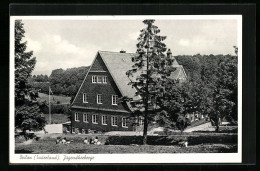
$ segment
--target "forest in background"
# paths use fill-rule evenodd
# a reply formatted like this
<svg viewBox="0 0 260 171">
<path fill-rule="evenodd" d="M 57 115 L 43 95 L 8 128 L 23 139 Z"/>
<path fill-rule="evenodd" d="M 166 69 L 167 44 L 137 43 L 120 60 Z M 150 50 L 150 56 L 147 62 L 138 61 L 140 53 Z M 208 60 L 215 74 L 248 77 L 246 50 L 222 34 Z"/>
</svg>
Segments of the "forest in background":
<svg viewBox="0 0 260 171">
<path fill-rule="evenodd" d="M 76 94 L 87 73 L 89 66 L 83 66 L 81 67 L 70 68 L 65 70 L 61 69 L 57 69 L 53 70 L 50 76 L 44 75 L 33 75 L 29 80 L 30 85 L 36 90 L 42 93 L 48 94 L 49 90 L 48 87 L 50 86 L 52 91 L 54 95 L 60 95 L 69 96 L 73 98 Z M 179 55 L 174 57 L 181 66 L 182 64 L 184 68 L 189 80 L 193 81 L 200 80 L 203 70 L 208 69 L 206 70 L 212 70 L 212 75 L 215 74 L 213 70 L 219 67 L 218 65 L 220 60 L 223 60 L 223 58 L 234 58 L 237 62 L 237 56 L 227 55 L 203 55 L 198 54 L 194 55 Z"/>
<path fill-rule="evenodd" d="M 62 95 L 72 97 L 76 94 L 80 86 L 84 79 L 85 75 L 86 75 L 89 68 L 89 66 L 83 66 L 81 67 L 70 68 L 65 70 L 61 69 L 57 69 L 53 70 L 50 76 L 44 75 L 33 75 L 29 80 L 30 85 L 36 90 L 42 93 L 48 94 L 49 92 L 49 87 L 50 85 L 53 94 L 56 95 Z"/>
</svg>

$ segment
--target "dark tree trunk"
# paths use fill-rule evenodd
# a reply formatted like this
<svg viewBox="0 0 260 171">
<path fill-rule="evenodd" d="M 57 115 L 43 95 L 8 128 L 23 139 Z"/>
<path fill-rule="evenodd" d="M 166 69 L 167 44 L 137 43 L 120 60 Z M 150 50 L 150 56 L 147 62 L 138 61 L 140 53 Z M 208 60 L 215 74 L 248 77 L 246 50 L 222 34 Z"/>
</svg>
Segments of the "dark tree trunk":
<svg viewBox="0 0 260 171">
<path fill-rule="evenodd" d="M 146 90 L 145 105 L 145 109 L 144 122 L 143 137 L 143 145 L 146 145 L 147 143 L 147 135 L 148 121 L 148 117 L 147 119 L 148 113 L 148 104 L 149 92 L 148 85 L 149 85 L 148 81 L 149 77 L 148 73 L 149 65 L 148 51 L 148 49 L 146 53 L 147 57 L 147 59 L 146 63 L 147 61 L 146 65 L 147 63 L 146 70 Z"/>
<path fill-rule="evenodd" d="M 219 125 L 216 125 L 216 130 L 214 131 L 219 132 Z"/>
<path fill-rule="evenodd" d="M 216 130 L 214 131 L 219 132 L 220 119 L 217 115 L 216 119 L 216 123 L 215 121 L 216 126 Z"/>
<path fill-rule="evenodd" d="M 27 142 L 28 139 L 28 136 L 26 130 L 24 128 L 22 131 L 22 134 Z"/>
<path fill-rule="evenodd" d="M 147 115 L 148 111 L 146 110 L 144 118 L 144 124 L 143 137 L 143 145 L 146 145 L 147 143 L 147 130 L 148 126 Z"/>
<path fill-rule="evenodd" d="M 180 129 L 181 132 L 181 136 L 183 133 L 184 129 L 182 127 L 181 130 Z"/>
</svg>

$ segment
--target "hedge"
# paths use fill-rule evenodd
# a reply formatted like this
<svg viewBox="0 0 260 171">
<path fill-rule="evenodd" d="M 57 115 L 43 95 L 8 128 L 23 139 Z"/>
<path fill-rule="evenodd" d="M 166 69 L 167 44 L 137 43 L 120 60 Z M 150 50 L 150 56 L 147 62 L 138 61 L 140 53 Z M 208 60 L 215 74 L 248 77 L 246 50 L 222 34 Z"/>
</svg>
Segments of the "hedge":
<svg viewBox="0 0 260 171">
<path fill-rule="evenodd" d="M 237 142 L 237 135 L 177 135 L 173 136 L 148 136 L 147 139 L 147 144 L 150 145 L 178 145 L 179 142 L 184 141 L 188 141 L 188 144 L 191 145 L 206 144 L 210 143 L 215 144 L 231 143 L 236 144 Z M 114 145 L 125 145 L 138 144 L 142 144 L 142 136 L 110 136 L 109 138 L 108 136 L 109 144 Z"/>
</svg>

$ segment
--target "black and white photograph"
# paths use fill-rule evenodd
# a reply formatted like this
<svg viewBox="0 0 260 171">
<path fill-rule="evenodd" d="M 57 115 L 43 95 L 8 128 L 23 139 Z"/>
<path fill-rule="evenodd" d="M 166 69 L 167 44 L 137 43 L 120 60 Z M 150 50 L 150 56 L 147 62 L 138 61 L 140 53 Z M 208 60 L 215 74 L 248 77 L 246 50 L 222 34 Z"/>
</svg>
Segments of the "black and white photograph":
<svg viewBox="0 0 260 171">
<path fill-rule="evenodd" d="M 157 15 L 143 16 L 10 16 L 10 150 L 10 163 L 201 163 L 240 163 L 242 159 L 241 155 L 242 125 L 242 15 Z"/>
</svg>

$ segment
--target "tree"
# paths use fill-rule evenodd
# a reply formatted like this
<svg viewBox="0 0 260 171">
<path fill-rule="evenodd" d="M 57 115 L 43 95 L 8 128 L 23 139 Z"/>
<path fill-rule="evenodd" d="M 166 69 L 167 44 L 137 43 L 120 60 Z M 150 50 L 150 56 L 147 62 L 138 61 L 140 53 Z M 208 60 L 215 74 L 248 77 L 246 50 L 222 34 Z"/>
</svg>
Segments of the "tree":
<svg viewBox="0 0 260 171">
<path fill-rule="evenodd" d="M 69 68 L 65 70 L 61 69 L 57 69 L 53 70 L 49 78 L 51 88 L 53 91 L 53 93 L 58 95 L 60 94 L 70 96 L 75 96 L 89 68 L 89 66 L 85 67 L 71 68 Z"/>
<path fill-rule="evenodd" d="M 218 80 L 216 81 L 216 85 L 214 90 L 213 93 L 213 103 L 214 111 L 216 112 L 213 112 L 211 117 L 213 120 L 216 127 L 216 131 L 218 132 L 219 130 L 219 126 L 223 117 L 233 117 L 237 115 L 236 113 L 237 95 L 237 64 L 236 57 L 228 56 L 227 57 L 220 60 L 217 76 Z"/>
<path fill-rule="evenodd" d="M 27 45 L 26 47 L 27 42 L 22 42 L 22 38 L 24 37 L 25 30 L 24 32 L 23 24 L 20 20 L 16 20 L 15 25 L 15 104 L 18 105 L 22 105 L 25 101 L 26 96 L 30 91 L 31 90 L 27 83 L 28 83 L 28 79 L 31 75 L 36 63 L 36 59 L 35 57 L 31 58 L 33 54 L 32 50 L 31 52 L 26 52 L 25 53 Z"/>
<path fill-rule="evenodd" d="M 159 101 L 160 105 L 159 105 L 162 110 L 163 111 L 158 112 L 157 117 L 159 118 L 159 122 L 163 126 L 170 128 L 179 129 L 182 133 L 186 127 L 190 125 L 191 123 L 190 119 L 186 118 L 186 114 L 190 114 L 199 111 L 202 100 L 203 100 L 201 96 L 202 92 L 202 86 L 201 82 L 191 82 L 193 81 L 180 82 L 177 80 L 173 80 L 168 82 L 168 83 L 165 87 L 165 91 L 163 97 L 161 97 Z"/>
<path fill-rule="evenodd" d="M 15 127 L 22 130 L 24 133 L 28 130 L 40 130 L 44 127 L 46 122 L 43 116 L 39 112 L 39 106 L 36 100 L 37 92 L 33 91 L 31 87 L 28 83 L 28 79 L 31 77 L 31 73 L 33 70 L 36 63 L 36 59 L 34 56 L 32 59 L 33 51 L 26 52 L 26 47 L 27 42 L 22 42 L 22 39 L 24 36 L 25 31 L 24 30 L 23 24 L 20 20 L 16 20 L 15 23 Z"/>
<path fill-rule="evenodd" d="M 199 54 L 191 56 L 189 55 L 179 55 L 175 57 L 179 64 L 182 65 L 183 65 L 184 68 L 189 80 L 193 81 L 194 80 L 198 80 L 200 77 L 201 61 L 202 56 Z"/>
<path fill-rule="evenodd" d="M 163 86 L 167 80 L 167 76 L 170 76 L 171 71 L 171 67 L 169 67 L 172 63 L 174 59 L 164 54 L 167 50 L 166 46 L 163 42 L 166 38 L 166 36 L 161 36 L 157 34 L 161 32 L 159 28 L 153 24 L 155 20 L 144 20 L 143 22 L 146 26 L 141 32 L 137 40 L 139 41 L 137 44 L 137 56 L 133 58 L 134 65 L 133 65 L 131 70 L 126 73 L 131 80 L 130 84 L 137 89 L 136 96 L 142 97 L 138 100 L 128 99 L 134 108 L 133 115 L 144 116 L 143 142 L 143 144 L 147 144 L 147 134 L 148 124 L 152 117 L 151 110 L 149 110 L 149 106 L 155 106 L 157 97 L 161 96 L 163 94 L 164 90 Z M 136 76 L 136 80 L 131 79 L 133 75 Z"/>
<path fill-rule="evenodd" d="M 16 128 L 21 129 L 23 132 L 25 136 L 26 134 L 26 130 L 32 131 L 30 130 L 37 131 L 42 130 L 44 127 L 46 123 L 45 118 L 40 114 L 40 109 L 38 104 L 36 103 L 28 103 L 21 106 L 17 106 L 15 112 L 15 124 Z"/>
<path fill-rule="evenodd" d="M 209 115 L 212 125 L 216 126 L 216 132 L 220 131 L 219 130 L 219 125 L 221 124 L 221 120 L 225 117 L 232 118 L 233 119 L 237 119 L 237 56 L 225 55 L 227 56 L 219 55 L 214 66 L 209 65 L 211 62 L 204 66 L 201 72 L 202 79 L 203 83 L 203 96 L 202 94 L 203 100 L 201 106 L 204 110 Z"/>
<path fill-rule="evenodd" d="M 190 73 L 194 72 L 197 76 L 190 74 L 190 78 L 187 82 L 179 83 L 172 83 L 168 81 L 168 85 L 165 86 L 165 94 L 158 100 L 160 108 L 164 111 L 159 113 L 159 122 L 168 127 L 180 129 L 181 133 L 190 122 L 185 118 L 185 114 L 196 112 L 209 116 L 212 125 L 216 126 L 216 131 L 218 131 L 221 121 L 224 117 L 231 120 L 237 120 L 237 56 L 225 55 L 216 55 L 218 56 L 210 55 L 197 55 L 192 57 L 188 56 L 178 56 L 178 62 L 183 65 L 186 70 Z M 194 59 L 197 62 L 193 64 Z M 199 67 L 192 65 L 200 65 Z"/>
</svg>

